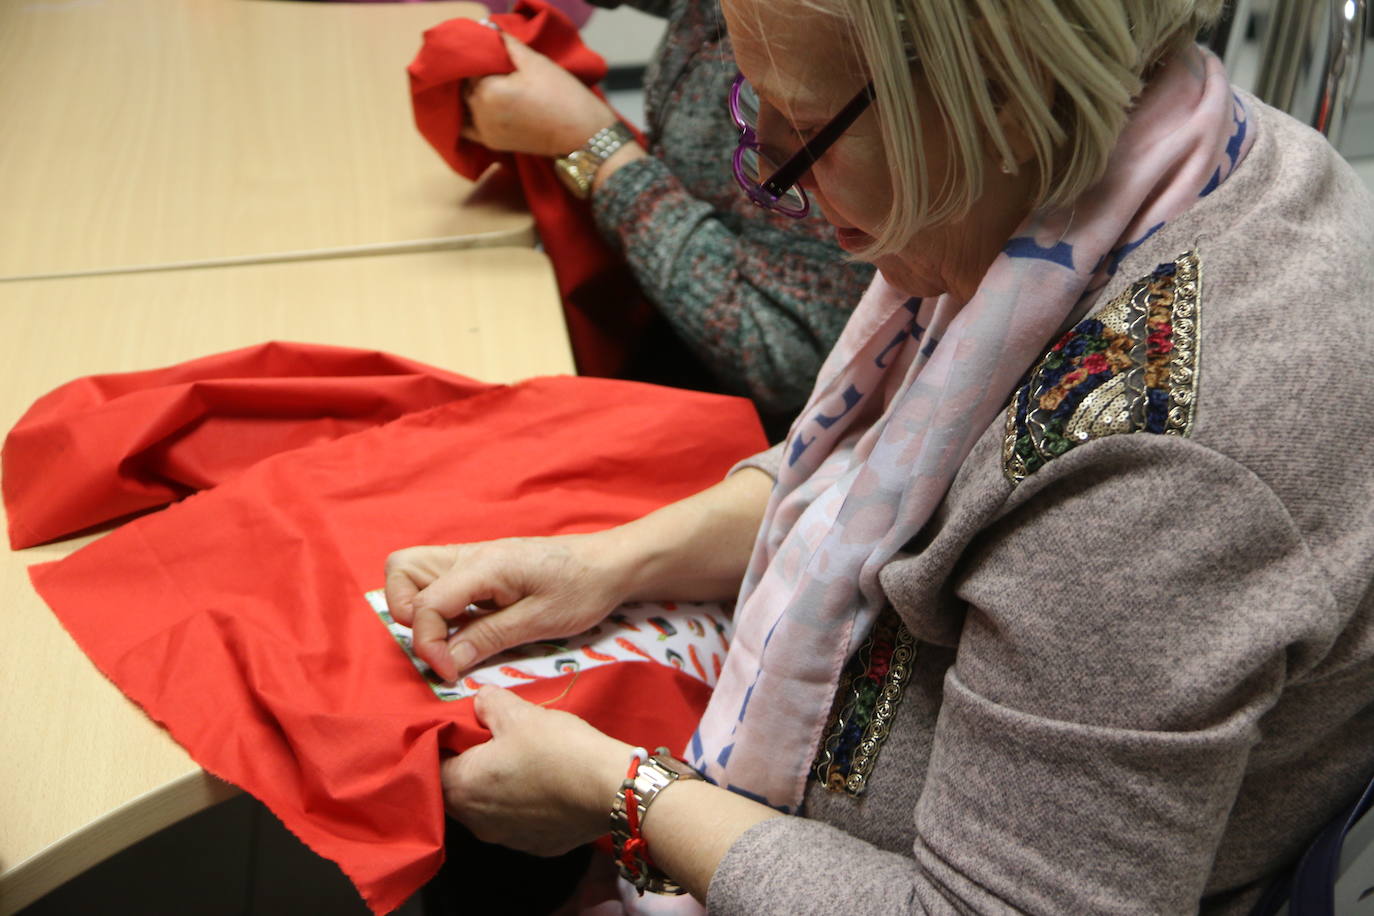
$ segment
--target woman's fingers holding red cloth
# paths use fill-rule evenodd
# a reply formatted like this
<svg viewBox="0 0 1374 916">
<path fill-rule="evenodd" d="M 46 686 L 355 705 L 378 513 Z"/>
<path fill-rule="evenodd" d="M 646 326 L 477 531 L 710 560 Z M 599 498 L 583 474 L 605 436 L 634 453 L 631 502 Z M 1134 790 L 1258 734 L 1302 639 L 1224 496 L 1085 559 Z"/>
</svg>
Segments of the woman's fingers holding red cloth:
<svg viewBox="0 0 1374 916">
<path fill-rule="evenodd" d="M 462 92 L 466 115 L 463 137 L 495 150 L 552 157 L 564 155 L 581 146 L 598 130 L 615 122 L 615 112 L 577 78 L 551 59 L 503 33 L 507 51 L 516 69 L 510 73 L 465 81 Z"/>
<path fill-rule="evenodd" d="M 483 687 L 474 700 L 478 718 L 492 733 L 492 739 L 444 762 L 441 774 L 447 811 L 481 839 L 538 855 L 558 855 L 606 832 L 611 800 L 629 758 L 630 747 L 601 733 L 573 714 L 536 706 L 501 688 Z"/>
</svg>

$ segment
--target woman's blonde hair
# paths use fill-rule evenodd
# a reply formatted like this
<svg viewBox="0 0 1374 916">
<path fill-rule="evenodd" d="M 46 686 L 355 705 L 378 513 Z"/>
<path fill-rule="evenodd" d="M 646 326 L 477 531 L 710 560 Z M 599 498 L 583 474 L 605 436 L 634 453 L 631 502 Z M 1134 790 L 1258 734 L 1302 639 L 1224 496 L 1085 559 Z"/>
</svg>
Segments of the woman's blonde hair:
<svg viewBox="0 0 1374 916">
<path fill-rule="evenodd" d="M 1103 176 L 1112 149 L 1151 67 L 1189 42 L 1219 16 L 1224 0 L 804 0 L 807 4 L 841 19 L 875 85 L 877 114 L 892 181 L 893 206 L 866 258 L 900 249 L 919 229 L 967 214 L 981 194 L 987 151 L 1013 169 L 1017 165 L 1003 120 L 1011 117 L 1034 148 L 1030 167 L 1038 171 L 1037 207 L 1070 203 Z M 912 74 L 922 80 L 937 104 L 950 144 L 950 164 L 938 187 L 932 187 L 920 139 L 923 131 Z"/>
</svg>

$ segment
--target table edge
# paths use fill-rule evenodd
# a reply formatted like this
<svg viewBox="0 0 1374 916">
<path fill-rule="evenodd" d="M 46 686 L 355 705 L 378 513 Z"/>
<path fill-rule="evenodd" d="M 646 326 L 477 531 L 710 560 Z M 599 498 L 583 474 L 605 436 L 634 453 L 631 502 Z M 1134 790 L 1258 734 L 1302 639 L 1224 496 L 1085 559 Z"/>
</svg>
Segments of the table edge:
<svg viewBox="0 0 1374 916">
<path fill-rule="evenodd" d="M 0 916 L 10 916 L 102 861 L 160 830 L 191 815 L 237 796 L 241 790 L 199 769 L 195 769 L 139 796 L 59 839 L 21 862 L 5 868 L 0 877 Z"/>
<path fill-rule="evenodd" d="M 485 248 L 504 248 L 533 249 L 538 238 L 532 223 L 519 229 L 494 231 L 477 234 L 327 248 L 203 259 L 188 261 L 100 267 L 71 271 L 42 272 L 31 274 L 0 275 L 0 284 L 42 280 L 70 279 L 223 267 L 233 267 L 391 255 Z"/>
</svg>

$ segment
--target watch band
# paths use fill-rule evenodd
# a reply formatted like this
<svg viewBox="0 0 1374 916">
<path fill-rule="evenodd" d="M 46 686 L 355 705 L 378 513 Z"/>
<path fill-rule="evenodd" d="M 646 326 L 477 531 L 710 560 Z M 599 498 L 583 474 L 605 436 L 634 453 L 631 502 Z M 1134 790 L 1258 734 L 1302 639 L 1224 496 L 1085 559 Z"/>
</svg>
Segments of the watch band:
<svg viewBox="0 0 1374 916">
<path fill-rule="evenodd" d="M 639 890 L 668 895 L 680 895 L 686 893 L 684 889 L 646 859 L 637 875 L 630 871 L 623 862 L 621 853 L 631 836 L 624 793 L 618 791 L 612 800 L 611 833 L 618 868 L 622 876 Z M 686 764 L 672 757 L 665 748 L 659 748 L 656 753 L 646 759 L 639 765 L 633 783 L 638 818 L 641 823 L 650 805 L 665 788 L 679 780 L 703 779 L 701 775 Z"/>
<path fill-rule="evenodd" d="M 605 160 L 626 144 L 634 140 L 634 135 L 626 125 L 618 121 L 613 124 L 599 130 L 580 148 L 554 160 L 555 171 L 565 187 L 579 199 L 589 198 L 594 177 Z"/>
<path fill-rule="evenodd" d="M 602 163 L 621 147 L 634 139 L 633 134 L 624 123 L 618 121 L 613 124 L 599 130 L 580 148 L 598 160 L 598 164 Z"/>
</svg>

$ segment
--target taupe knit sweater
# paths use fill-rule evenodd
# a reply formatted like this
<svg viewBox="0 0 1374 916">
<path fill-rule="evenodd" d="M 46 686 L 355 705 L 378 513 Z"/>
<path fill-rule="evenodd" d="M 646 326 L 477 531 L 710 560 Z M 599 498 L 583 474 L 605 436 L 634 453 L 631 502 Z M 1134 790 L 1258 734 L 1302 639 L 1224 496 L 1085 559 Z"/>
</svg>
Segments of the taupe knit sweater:
<svg viewBox="0 0 1374 916">
<path fill-rule="evenodd" d="M 1202 282 L 1190 309 L 1173 313 L 1176 342 L 1186 326 L 1196 359 L 1188 398 L 1173 394 L 1186 435 L 1090 428 L 1085 438 L 1014 483 L 1003 420 L 987 430 L 960 471 L 935 520 L 880 576 L 890 602 L 916 643 L 912 675 L 862 796 L 835 794 L 812 781 L 803 817 L 775 818 L 754 827 L 733 845 L 714 877 L 708 901 L 712 913 L 1244 913 L 1267 881 L 1374 772 L 1374 267 L 1374 209 L 1365 188 L 1319 135 L 1248 97 L 1258 139 L 1233 177 L 1126 258 L 1098 309 L 1148 275 L 1193 253 Z M 755 463 L 776 468 L 776 449 Z"/>
</svg>

